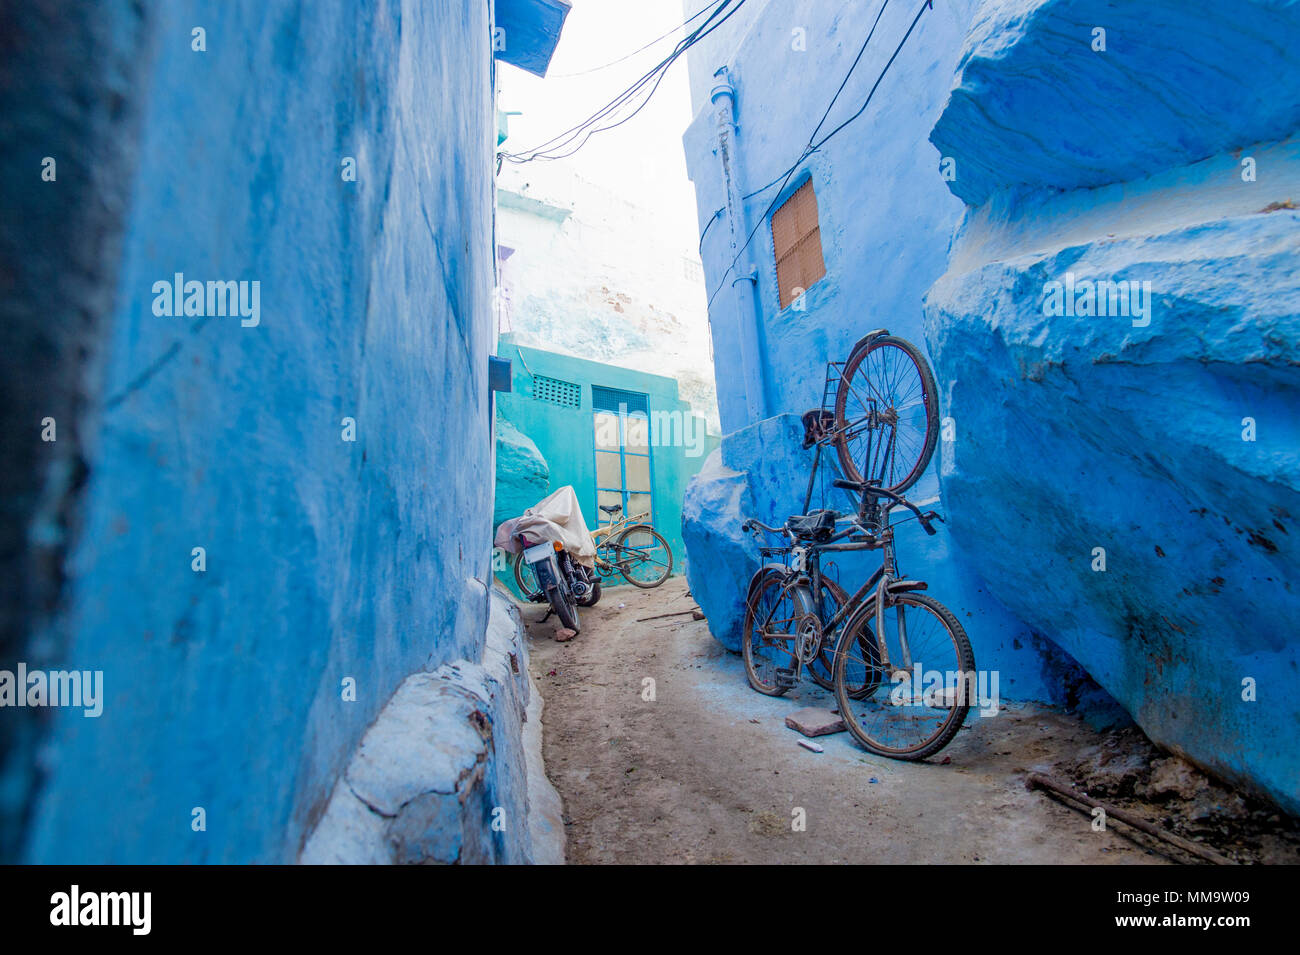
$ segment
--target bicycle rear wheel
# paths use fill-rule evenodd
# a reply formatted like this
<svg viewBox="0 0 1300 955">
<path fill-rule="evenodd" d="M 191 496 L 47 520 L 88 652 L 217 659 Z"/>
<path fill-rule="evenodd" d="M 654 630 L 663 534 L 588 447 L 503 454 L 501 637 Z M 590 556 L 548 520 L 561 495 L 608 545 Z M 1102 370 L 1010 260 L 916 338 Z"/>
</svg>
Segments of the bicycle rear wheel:
<svg viewBox="0 0 1300 955">
<path fill-rule="evenodd" d="M 630 583 L 645 590 L 660 586 L 670 576 L 673 565 L 673 555 L 665 538 L 648 525 L 633 525 L 621 533 L 613 543 L 615 561 L 624 578 Z"/>
<path fill-rule="evenodd" d="M 835 641 L 832 633 L 826 631 L 818 656 L 807 666 L 809 674 L 817 684 L 829 690 L 834 690 Z M 850 699 L 861 700 L 873 692 L 879 684 L 879 666 L 856 667 L 846 677 L 846 692 Z M 823 579 L 823 600 L 820 618 L 824 626 L 848 599 L 847 593 L 835 582 Z M 878 662 L 879 654 L 870 619 L 860 624 L 855 641 L 856 652 L 861 660 Z"/>
<path fill-rule="evenodd" d="M 925 470 L 937 445 L 939 422 L 936 384 L 926 359 L 916 346 L 900 337 L 884 336 L 873 339 L 851 355 L 844 367 L 836 393 L 834 427 L 836 431 L 835 443 L 843 475 L 853 482 L 880 479 L 882 488 L 898 493 L 913 485 Z"/>
<path fill-rule="evenodd" d="M 833 689 L 833 648 L 829 645 L 832 634 L 825 632 L 822 645 L 817 655 L 807 666 L 807 671 L 814 682 L 826 689 Z M 836 581 L 823 577 L 821 581 L 821 605 L 818 615 L 823 625 L 830 621 L 848 599 L 848 595 Z M 813 607 L 807 607 L 808 612 L 816 612 Z"/>
<path fill-rule="evenodd" d="M 966 633 L 951 611 L 926 594 L 897 594 L 895 606 L 885 610 L 885 642 L 891 667 L 881 668 L 877 641 L 865 639 L 875 616 L 875 602 L 870 600 L 843 630 L 835 648 L 835 691 L 845 726 L 862 746 L 874 754 L 905 760 L 922 760 L 944 748 L 958 732 L 976 695 L 975 660 Z M 873 683 L 877 686 L 859 698 L 855 692 Z"/>
<path fill-rule="evenodd" d="M 790 577 L 777 568 L 763 568 L 750 584 L 742 635 L 742 655 L 750 685 L 759 692 L 771 696 L 782 696 L 790 687 L 788 680 L 781 679 L 778 671 L 794 671 L 796 667 L 797 639 L 795 628 L 807 601 L 801 600 L 793 587 L 786 587 Z"/>
</svg>

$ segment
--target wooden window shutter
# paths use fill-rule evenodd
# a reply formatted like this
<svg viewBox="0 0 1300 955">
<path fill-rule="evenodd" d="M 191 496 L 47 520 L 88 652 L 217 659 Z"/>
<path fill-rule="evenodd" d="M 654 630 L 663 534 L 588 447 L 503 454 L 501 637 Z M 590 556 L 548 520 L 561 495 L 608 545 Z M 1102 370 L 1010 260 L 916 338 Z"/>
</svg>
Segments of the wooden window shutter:
<svg viewBox="0 0 1300 955">
<path fill-rule="evenodd" d="M 816 200 L 811 179 L 789 197 L 772 215 L 771 226 L 776 265 L 780 304 L 783 309 L 795 299 L 795 288 L 808 289 L 826 273 L 822 250 Z"/>
</svg>

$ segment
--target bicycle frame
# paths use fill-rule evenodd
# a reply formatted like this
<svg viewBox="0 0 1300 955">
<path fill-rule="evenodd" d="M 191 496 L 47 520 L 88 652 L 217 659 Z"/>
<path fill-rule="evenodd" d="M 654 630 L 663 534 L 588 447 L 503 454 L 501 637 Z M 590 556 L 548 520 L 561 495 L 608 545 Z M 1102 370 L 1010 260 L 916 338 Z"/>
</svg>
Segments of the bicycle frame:
<svg viewBox="0 0 1300 955">
<path fill-rule="evenodd" d="M 798 585 L 809 589 L 813 607 L 819 620 L 824 620 L 820 558 L 823 553 L 880 549 L 882 553 L 882 563 L 831 618 L 822 624 L 824 641 L 833 635 L 868 602 L 868 595 L 873 593 L 876 641 L 882 670 L 893 673 L 910 670 L 912 663 L 906 632 L 905 618 L 900 611 L 898 619 L 899 644 L 902 660 L 897 665 L 891 662 L 885 634 L 885 610 L 896 605 L 893 594 L 927 588 L 923 581 L 904 580 L 898 577 L 894 548 L 894 532 L 887 519 L 892 505 L 882 506 L 871 499 L 869 490 L 863 496 L 857 520 L 852 526 L 834 535 L 824 543 L 794 543 L 782 548 L 761 548 L 762 552 L 800 552 L 796 577 L 784 587 L 787 591 Z M 875 533 L 865 540 L 850 540 L 853 534 L 868 527 L 875 528 Z M 797 651 L 794 655 L 797 673 L 802 671 L 802 661 Z M 771 619 L 770 615 L 763 623 L 765 628 Z"/>
<path fill-rule="evenodd" d="M 855 427 L 866 423 L 867 431 L 867 446 L 863 456 L 865 465 L 871 458 L 876 429 L 882 425 L 889 426 L 889 431 L 886 446 L 880 460 L 880 473 L 874 477 L 883 483 L 897 435 L 897 418 L 890 420 L 886 415 L 877 412 L 875 399 L 869 397 L 862 400 L 869 406 L 867 414 L 845 424 L 843 428 L 828 431 L 816 442 L 813 465 L 809 477 L 803 507 L 805 514 L 810 507 L 816 479 L 821 463 L 822 448 L 832 443 L 842 436 L 846 438 L 856 436 Z"/>
<path fill-rule="evenodd" d="M 626 574 L 630 564 L 644 564 L 647 558 L 635 547 L 624 547 L 614 539 L 626 531 L 647 528 L 654 531 L 654 525 L 649 523 L 650 513 L 641 513 L 641 515 L 621 517 L 591 534 L 591 540 L 595 545 L 595 566 L 602 577 L 611 577 L 618 573 Z M 612 560 L 601 554 L 601 547 L 609 548 Z"/>
<path fill-rule="evenodd" d="M 648 524 L 649 512 L 634 516 L 624 515 L 608 524 L 598 528 L 592 534 L 593 540 L 612 535 L 617 532 L 637 524 Z"/>
</svg>

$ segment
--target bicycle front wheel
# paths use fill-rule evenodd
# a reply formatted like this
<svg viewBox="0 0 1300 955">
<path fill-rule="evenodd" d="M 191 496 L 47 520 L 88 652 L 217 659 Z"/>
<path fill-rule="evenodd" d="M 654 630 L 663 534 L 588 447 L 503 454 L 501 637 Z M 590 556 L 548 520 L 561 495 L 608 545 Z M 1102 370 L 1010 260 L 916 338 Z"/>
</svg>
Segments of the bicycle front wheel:
<svg viewBox="0 0 1300 955">
<path fill-rule="evenodd" d="M 876 338 L 850 356 L 844 367 L 836 393 L 834 417 L 835 443 L 843 475 L 851 481 L 880 480 L 883 488 L 899 494 L 917 482 L 933 455 L 939 432 L 937 388 L 926 358 L 913 343 L 890 335 Z"/>
<path fill-rule="evenodd" d="M 897 594 L 895 606 L 886 609 L 884 642 L 889 664 L 882 667 L 878 641 L 872 633 L 875 616 L 875 600 L 869 601 L 842 631 L 835 649 L 835 692 L 845 726 L 862 746 L 874 754 L 910 761 L 926 759 L 946 746 L 961 728 L 971 704 L 976 701 L 977 680 L 974 657 L 966 633 L 954 615 L 938 601 L 921 593 Z M 873 688 L 862 696 L 863 688 Z"/>
<path fill-rule="evenodd" d="M 620 572 L 627 581 L 640 588 L 651 589 L 659 586 L 670 577 L 673 565 L 673 555 L 665 538 L 648 525 L 634 525 L 620 534 L 614 543 L 615 559 Z"/>
</svg>

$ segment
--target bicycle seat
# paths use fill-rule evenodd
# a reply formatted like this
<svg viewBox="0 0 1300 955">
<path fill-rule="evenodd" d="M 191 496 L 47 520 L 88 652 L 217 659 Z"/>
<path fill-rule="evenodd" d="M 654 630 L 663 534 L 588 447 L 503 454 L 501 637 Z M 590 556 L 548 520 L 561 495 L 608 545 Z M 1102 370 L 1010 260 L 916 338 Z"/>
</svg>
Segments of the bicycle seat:
<svg viewBox="0 0 1300 955">
<path fill-rule="evenodd" d="M 831 537 L 835 529 L 835 522 L 839 515 L 836 511 L 825 509 L 817 509 L 806 515 L 794 515 L 787 519 L 786 527 L 795 537 L 802 540 L 825 541 Z"/>
<path fill-rule="evenodd" d="M 808 449 L 826 437 L 834 428 L 834 413 L 823 408 L 813 408 L 801 415 L 804 428 L 803 448 Z"/>
<path fill-rule="evenodd" d="M 598 509 L 608 514 L 612 515 L 622 510 L 621 505 L 614 505 L 610 506 L 602 505 Z"/>
</svg>

